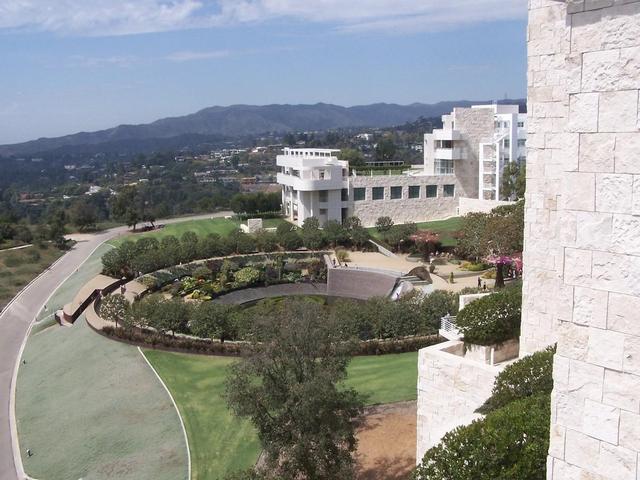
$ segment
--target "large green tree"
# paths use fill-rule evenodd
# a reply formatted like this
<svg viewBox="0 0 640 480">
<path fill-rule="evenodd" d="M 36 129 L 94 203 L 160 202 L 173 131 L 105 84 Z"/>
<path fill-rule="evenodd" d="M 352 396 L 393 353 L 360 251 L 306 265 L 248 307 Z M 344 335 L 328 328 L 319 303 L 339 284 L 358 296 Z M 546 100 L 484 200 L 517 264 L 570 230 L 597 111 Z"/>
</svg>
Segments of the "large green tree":
<svg viewBox="0 0 640 480">
<path fill-rule="evenodd" d="M 320 480 L 347 479 L 353 478 L 356 420 L 362 412 L 363 400 L 357 392 L 339 383 L 346 378 L 346 369 L 350 359 L 348 345 L 341 340 L 339 331 L 319 306 L 299 301 L 288 301 L 281 309 L 257 319 L 255 337 L 262 340 L 252 345 L 251 355 L 233 365 L 227 378 L 226 393 L 228 404 L 236 415 L 249 418 L 256 427 L 266 455 L 266 473 L 268 478 Z"/>
</svg>

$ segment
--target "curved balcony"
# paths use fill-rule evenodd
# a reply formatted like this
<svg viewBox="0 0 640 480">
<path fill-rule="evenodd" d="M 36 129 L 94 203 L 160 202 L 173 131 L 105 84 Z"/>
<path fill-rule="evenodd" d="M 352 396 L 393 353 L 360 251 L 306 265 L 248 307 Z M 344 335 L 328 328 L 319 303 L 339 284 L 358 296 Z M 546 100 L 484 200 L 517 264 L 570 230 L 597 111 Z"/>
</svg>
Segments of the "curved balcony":
<svg viewBox="0 0 640 480">
<path fill-rule="evenodd" d="M 301 191 L 333 190 L 336 190 L 348 187 L 347 179 L 340 176 L 337 178 L 326 178 L 322 179 L 314 178 L 302 178 L 288 174 L 278 173 L 277 176 L 277 182 L 282 185 L 286 185 L 291 187 L 296 190 Z"/>
</svg>

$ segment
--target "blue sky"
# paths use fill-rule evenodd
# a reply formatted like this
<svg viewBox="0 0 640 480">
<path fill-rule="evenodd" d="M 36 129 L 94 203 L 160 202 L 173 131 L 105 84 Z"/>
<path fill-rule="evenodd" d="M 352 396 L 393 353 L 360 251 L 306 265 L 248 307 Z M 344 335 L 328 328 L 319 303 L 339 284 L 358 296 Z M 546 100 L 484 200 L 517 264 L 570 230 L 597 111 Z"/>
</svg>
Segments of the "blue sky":
<svg viewBox="0 0 640 480">
<path fill-rule="evenodd" d="M 526 0 L 170 0 L 1 0 L 0 5 L 0 144 L 106 128 L 122 123 L 143 123 L 167 116 L 187 114 L 211 105 L 328 102 L 347 106 L 380 102 L 410 103 L 462 99 L 488 99 L 526 96 Z"/>
</svg>

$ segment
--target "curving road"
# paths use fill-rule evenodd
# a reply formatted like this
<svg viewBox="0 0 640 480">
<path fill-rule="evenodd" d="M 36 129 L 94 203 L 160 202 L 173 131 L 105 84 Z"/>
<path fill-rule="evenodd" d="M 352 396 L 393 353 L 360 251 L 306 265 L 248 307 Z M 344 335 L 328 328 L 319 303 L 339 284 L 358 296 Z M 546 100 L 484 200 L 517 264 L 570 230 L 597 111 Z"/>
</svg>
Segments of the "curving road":
<svg viewBox="0 0 640 480">
<path fill-rule="evenodd" d="M 0 480 L 23 480 L 25 476 L 24 472 L 18 470 L 20 466 L 16 465 L 14 455 L 18 456 L 20 452 L 14 452 L 11 422 L 11 397 L 14 372 L 25 338 L 31 324 L 52 294 L 102 243 L 127 232 L 127 227 L 118 227 L 88 237 L 85 241 L 79 242 L 47 270 L 18 294 L 0 314 Z M 230 215 L 232 212 L 219 212 L 215 214 L 200 215 L 158 221 L 165 224 Z"/>
</svg>

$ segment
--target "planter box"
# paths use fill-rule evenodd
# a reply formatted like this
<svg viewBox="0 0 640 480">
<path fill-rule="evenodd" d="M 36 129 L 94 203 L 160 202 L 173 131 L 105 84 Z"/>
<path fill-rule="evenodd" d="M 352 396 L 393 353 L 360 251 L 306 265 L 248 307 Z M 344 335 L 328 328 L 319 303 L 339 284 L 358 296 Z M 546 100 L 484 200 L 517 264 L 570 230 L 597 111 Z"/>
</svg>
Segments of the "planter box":
<svg viewBox="0 0 640 480">
<path fill-rule="evenodd" d="M 489 365 L 493 365 L 518 357 L 519 353 L 519 342 L 517 339 L 513 339 L 498 345 L 484 346 L 465 343 L 465 358 L 470 360 Z"/>
</svg>

